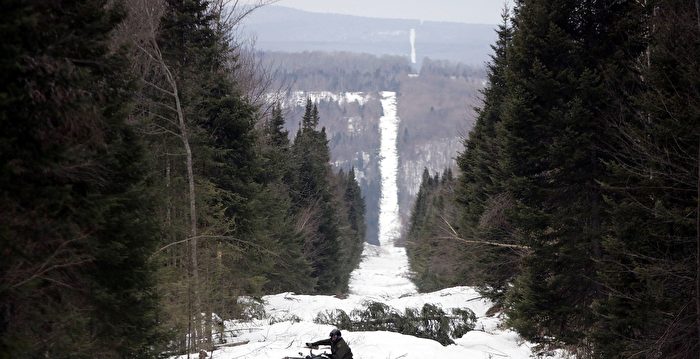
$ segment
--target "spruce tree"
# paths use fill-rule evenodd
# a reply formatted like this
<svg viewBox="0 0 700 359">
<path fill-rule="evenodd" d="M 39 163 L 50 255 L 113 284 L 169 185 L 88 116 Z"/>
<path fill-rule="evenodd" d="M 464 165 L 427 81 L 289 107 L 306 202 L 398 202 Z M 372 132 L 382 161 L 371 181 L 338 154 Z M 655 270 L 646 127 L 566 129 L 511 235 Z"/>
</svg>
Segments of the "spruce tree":
<svg viewBox="0 0 700 359">
<path fill-rule="evenodd" d="M 512 243 L 512 230 L 510 224 L 503 220 L 505 211 L 512 205 L 512 197 L 504 190 L 507 173 L 503 167 L 502 130 L 502 113 L 508 88 L 506 80 L 507 60 L 512 34 L 509 11 L 506 7 L 502 14 L 503 23 L 497 28 L 498 40 L 492 47 L 494 52 L 491 62 L 488 66 L 488 85 L 483 91 L 483 106 L 477 110 L 478 115 L 475 125 L 464 144 L 465 150 L 458 156 L 457 161 L 461 171 L 460 184 L 458 191 L 458 200 L 463 208 L 463 215 L 460 225 L 462 237 L 472 240 L 499 243 Z M 478 272 L 475 279 L 482 292 L 496 302 L 502 302 L 506 291 L 517 271 L 520 254 L 512 249 L 488 245 L 482 245 L 475 249 Z"/>
<path fill-rule="evenodd" d="M 273 266 L 273 259 L 266 254 L 274 247 L 273 237 L 262 234 L 260 219 L 265 197 L 258 155 L 255 151 L 256 137 L 254 129 L 258 110 L 248 102 L 235 78 L 240 76 L 236 58 L 226 32 L 227 24 L 219 23 L 227 16 L 216 12 L 223 10 L 204 0 L 166 0 L 158 34 L 139 46 L 156 64 L 146 62 L 142 93 L 141 125 L 151 134 L 149 141 L 154 153 L 154 165 L 162 173 L 161 186 L 165 189 L 160 211 L 164 232 L 161 245 L 169 250 L 160 252 L 156 259 L 160 265 L 160 290 L 168 294 L 163 304 L 169 314 L 163 318 L 163 325 L 187 342 L 178 341 L 175 350 L 182 351 L 211 347 L 213 334 L 212 313 L 216 311 L 225 318 L 234 315 L 238 294 L 260 294 L 265 281 L 263 274 Z"/>
<path fill-rule="evenodd" d="M 359 185 L 356 180 L 354 167 L 348 172 L 345 188 L 344 199 L 349 209 L 348 214 L 351 228 L 360 238 L 364 239 L 365 235 L 365 227 L 364 222 L 365 206 Z"/>
<path fill-rule="evenodd" d="M 297 217 L 292 202 L 289 183 L 292 156 L 287 132 L 284 128 L 285 121 L 279 103 L 274 106 L 270 117 L 263 128 L 259 147 L 262 161 L 259 181 L 263 186 L 261 196 L 257 203 L 265 207 L 256 209 L 260 212 L 259 221 L 260 235 L 273 237 L 275 241 L 274 250 L 267 255 L 273 262 L 272 267 L 264 273 L 266 280 L 263 290 L 267 293 L 277 293 L 285 291 L 293 291 L 299 293 L 311 293 L 317 282 L 311 275 L 312 270 L 310 261 L 304 254 L 304 233 L 296 228 Z"/>
<path fill-rule="evenodd" d="M 607 30 L 627 14 L 619 10 L 627 3 L 611 5 L 589 2 L 578 4 L 566 1 L 551 0 L 547 1 L 522 1 L 518 5 L 507 76 L 509 87 L 503 115 L 505 168 L 510 175 L 505 187 L 515 199 L 515 206 L 509 216 L 522 243 L 532 251 L 523 261 L 523 270 L 509 295 L 509 322 L 528 339 L 545 344 L 586 346 L 587 331 L 592 327 L 593 319 L 591 304 L 601 295 L 597 277 L 597 265 L 602 257 L 601 238 L 603 233 L 605 206 L 600 182 L 611 176 L 604 163 L 610 156 L 600 149 L 613 140 L 606 116 L 610 108 L 606 106 L 600 68 L 614 57 L 617 49 L 612 44 Z"/>
<path fill-rule="evenodd" d="M 619 107 L 615 117 L 616 146 L 612 150 L 616 156 L 608 164 L 615 175 L 607 184 L 611 221 L 604 245 L 605 255 L 600 277 L 607 295 L 595 307 L 599 319 L 593 335 L 599 351 L 605 357 L 655 356 L 667 358 L 689 358 L 697 356 L 700 346 L 700 306 L 698 264 L 698 216 L 698 197 L 700 145 L 698 85 L 700 81 L 698 69 L 700 25 L 697 15 L 698 5 L 690 1 L 655 1 L 650 8 L 638 7 L 629 19 L 633 43 L 626 47 L 618 67 L 609 72 L 610 96 Z"/>
<path fill-rule="evenodd" d="M 0 243 L 2 254 L 0 300 L 0 351 L 11 357 L 154 357 L 159 347 L 155 330 L 157 316 L 151 269 L 148 260 L 158 237 L 152 214 L 151 187 L 144 181 L 146 172 L 140 140 L 126 121 L 130 104 L 131 79 L 125 75 L 128 65 L 123 51 L 110 49 L 110 35 L 124 14 L 117 1 L 44 2 L 13 2 L 0 11 L 2 34 L 0 116 L 3 130 L 0 141 L 1 236 Z"/>
<path fill-rule="evenodd" d="M 454 199 L 457 181 L 452 175 L 450 169 L 446 169 L 441 177 L 437 173 L 431 177 L 426 167 L 423 173 L 423 178 L 411 216 L 411 223 L 407 236 L 407 253 L 414 281 L 420 291 L 432 291 L 451 286 L 473 284 L 473 276 L 470 274 L 474 269 L 470 255 L 472 248 L 467 248 L 455 238 L 455 234 L 449 229 L 450 223 L 455 223 L 460 209 Z"/>
<path fill-rule="evenodd" d="M 360 187 L 356 180 L 354 169 L 352 167 L 346 176 L 342 168 L 336 176 L 336 201 L 339 211 L 342 215 L 340 223 L 340 230 L 341 236 L 340 243 L 341 247 L 340 251 L 342 260 L 342 275 L 341 280 L 343 284 L 343 291 L 347 291 L 351 273 L 359 264 L 361 260 L 361 256 L 364 246 L 366 230 L 364 217 L 365 213 L 365 206 Z"/>
<path fill-rule="evenodd" d="M 344 259 L 340 257 L 338 217 L 333 198 L 331 183 L 330 157 L 325 130 L 320 131 L 315 127 L 318 122 L 318 111 L 316 106 L 308 99 L 301 128 L 296 137 L 292 147 L 293 177 L 291 189 L 293 204 L 298 212 L 304 212 L 312 216 L 314 228 L 310 229 L 305 246 L 306 254 L 313 266 L 312 276 L 317 279 L 317 290 L 322 293 L 332 293 L 343 290 L 343 282 L 339 279 L 342 273 L 341 269 Z"/>
</svg>

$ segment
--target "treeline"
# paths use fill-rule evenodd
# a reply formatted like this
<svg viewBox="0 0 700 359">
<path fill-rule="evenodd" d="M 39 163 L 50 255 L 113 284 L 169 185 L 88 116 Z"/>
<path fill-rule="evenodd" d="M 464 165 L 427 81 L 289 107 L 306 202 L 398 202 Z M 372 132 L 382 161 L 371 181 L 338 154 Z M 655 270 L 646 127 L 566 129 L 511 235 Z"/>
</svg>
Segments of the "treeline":
<svg viewBox="0 0 700 359">
<path fill-rule="evenodd" d="M 415 207 L 412 231 L 421 230 L 412 237 L 412 265 L 418 279 L 427 278 L 439 285 L 457 283 L 477 285 L 483 294 L 503 307 L 510 326 L 543 349 L 565 349 L 581 358 L 653 357 L 694 359 L 700 351 L 700 216 L 698 194 L 700 190 L 700 66 L 700 10 L 698 3 L 678 0 L 598 2 L 542 1 L 517 1 L 511 19 L 505 14 L 488 73 L 489 81 L 475 126 L 457 160 L 461 173 L 454 186 L 458 215 L 426 216 L 424 212 L 440 213 L 440 198 L 451 189 L 443 182 Z M 437 261 L 443 246 L 452 246 L 455 240 L 465 248 L 460 256 L 441 256 L 449 261 L 441 266 L 475 270 L 460 276 L 454 269 L 438 271 L 424 262 Z M 429 176 L 422 187 L 434 187 L 438 179 Z M 424 290 L 434 284 L 422 284 Z"/>
<path fill-rule="evenodd" d="M 470 79 L 478 82 L 486 77 L 485 70 L 485 66 L 468 65 L 461 63 L 453 62 L 446 60 L 442 60 L 426 58 L 421 62 L 420 73 L 421 76 L 437 76 L 459 78 Z"/>
<path fill-rule="evenodd" d="M 268 117 L 248 95 L 257 85 L 232 29 L 245 13 L 225 5 L 225 1 L 189 0 L 92 0 L 88 1 L 6 2 L 1 6 L 0 117 L 0 254 L 0 352 L 2 357 L 143 358 L 208 349 L 223 338 L 220 319 L 234 318 L 240 311 L 237 297 L 281 291 L 336 294 L 346 292 L 350 271 L 359 263 L 364 236 L 364 204 L 353 171 L 332 173 L 325 130 L 317 128 L 319 116 L 316 107 L 308 102 L 300 130 L 291 144 L 278 106 Z"/>
<path fill-rule="evenodd" d="M 343 52 L 303 52 L 299 53 L 263 52 L 260 56 L 264 68 L 272 70 L 277 87 L 285 88 L 289 87 L 294 90 L 313 91 L 349 92 L 356 91 L 394 91 L 398 89 L 400 78 L 411 72 L 411 67 L 408 60 L 404 57 L 396 56 L 380 56 Z"/>
<path fill-rule="evenodd" d="M 457 180 L 450 169 L 446 169 L 441 176 L 437 172 L 432 176 L 426 167 L 423 172 L 421 184 L 415 200 L 410 219 L 410 226 L 406 234 L 406 245 L 411 269 L 413 273 L 412 280 L 421 292 L 429 292 L 470 283 L 470 268 L 465 265 L 470 262 L 463 260 L 468 255 L 466 246 L 452 239 L 454 235 L 449 227 L 458 220 L 459 210 L 454 200 L 457 187 Z"/>
<path fill-rule="evenodd" d="M 331 163 L 337 168 L 354 168 L 358 175 L 357 179 L 364 199 L 365 207 L 366 241 L 375 244 L 379 244 L 378 233 L 379 203 L 380 193 L 380 180 L 378 164 L 379 133 L 377 129 L 377 123 L 383 111 L 379 99 L 372 98 L 362 105 L 356 102 L 342 103 L 321 100 L 317 103 L 318 111 L 324 114 L 320 122 L 322 127 L 326 129 L 331 156 Z M 291 107 L 285 109 L 290 110 L 287 116 L 294 119 L 301 106 Z M 299 123 L 293 123 L 291 127 L 298 129 Z M 290 128 L 289 121 L 286 128 Z"/>
</svg>

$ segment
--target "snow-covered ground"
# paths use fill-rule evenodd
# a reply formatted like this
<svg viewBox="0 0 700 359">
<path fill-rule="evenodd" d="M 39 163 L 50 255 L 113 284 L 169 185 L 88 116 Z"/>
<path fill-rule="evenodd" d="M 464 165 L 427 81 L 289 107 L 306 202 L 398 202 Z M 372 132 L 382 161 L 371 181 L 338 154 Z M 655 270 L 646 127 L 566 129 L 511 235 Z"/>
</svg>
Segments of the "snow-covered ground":
<svg viewBox="0 0 700 359">
<path fill-rule="evenodd" d="M 454 287 L 431 293 L 417 293 L 415 286 L 408 279 L 408 262 L 405 250 L 393 245 L 400 232 L 396 180 L 398 165 L 396 141 L 399 120 L 396 111 L 396 92 L 381 92 L 380 97 L 385 115 L 380 118 L 381 150 L 380 169 L 382 180 L 379 221 L 381 246 L 366 244 L 360 266 L 352 274 L 350 284 L 350 294 L 343 299 L 330 296 L 283 293 L 263 297 L 266 318 L 243 322 L 226 322 L 226 329 L 237 336 L 227 338 L 229 342 L 246 344 L 221 348 L 213 352 L 213 358 L 232 359 L 272 358 L 279 359 L 288 356 L 303 356 L 309 354 L 303 343 L 327 338 L 332 326 L 313 323 L 318 313 L 340 309 L 348 313 L 355 309 L 364 309 L 367 301 L 379 301 L 402 313 L 407 308 L 419 308 L 428 303 L 440 306 L 446 311 L 455 308 L 469 308 L 476 314 L 477 322 L 474 330 L 454 340 L 456 344 L 444 346 L 435 341 L 386 331 L 360 332 L 343 331 L 343 336 L 350 347 L 356 359 L 419 359 L 434 358 L 438 359 L 491 358 L 529 358 L 531 354 L 531 345 L 522 341 L 515 332 L 499 329 L 500 318 L 485 316 L 492 303 L 482 298 L 472 287 Z"/>
<path fill-rule="evenodd" d="M 397 175 L 398 171 L 397 135 L 399 120 L 397 113 L 397 105 L 396 92 L 380 92 L 380 99 L 384 114 L 380 119 L 379 127 L 380 131 L 380 156 L 379 167 L 381 178 L 381 196 L 379 206 L 379 236 L 380 246 L 366 243 L 363 253 L 363 259 L 359 267 L 352 273 L 349 287 L 351 294 L 370 296 L 376 299 L 389 299 L 416 293 L 416 287 L 408 278 L 408 262 L 405 249 L 393 246 L 395 241 L 401 234 L 398 200 Z"/>
<path fill-rule="evenodd" d="M 267 100 L 270 102 L 280 101 L 282 107 L 293 106 L 305 106 L 307 99 L 311 99 L 313 103 L 317 103 L 321 101 L 328 102 L 334 102 L 340 105 L 356 102 L 361 106 L 367 103 L 372 97 L 372 93 L 360 92 L 342 92 L 338 93 L 326 91 L 295 91 L 288 94 L 282 93 L 271 93 L 267 95 Z"/>
<path fill-rule="evenodd" d="M 455 340 L 455 345 L 443 346 L 435 341 L 389 332 L 351 332 L 343 331 L 343 336 L 351 348 L 356 359 L 394 359 L 398 358 L 415 359 L 435 358 L 446 359 L 483 358 L 528 358 L 531 352 L 530 345 L 521 342 L 515 333 L 498 329 L 499 319 L 485 315 L 491 303 L 481 298 L 471 287 L 454 287 L 431 293 L 415 294 L 383 300 L 384 304 L 401 311 L 407 308 L 420 308 L 427 303 L 438 304 L 445 309 L 470 307 L 478 318 L 476 329 Z M 348 313 L 355 309 L 363 309 L 365 300 L 377 298 L 352 294 L 344 299 L 326 296 L 295 295 L 291 293 L 281 293 L 264 297 L 266 312 L 269 318 L 248 323 L 227 323 L 227 329 L 241 333 L 232 341 L 243 342 L 248 341 L 248 344 L 221 349 L 214 352 L 214 358 L 240 359 L 259 358 L 280 359 L 286 356 L 298 356 L 299 351 L 305 355 L 309 353 L 303 343 L 327 338 L 333 326 L 316 324 L 312 322 L 318 313 L 340 308 Z"/>
</svg>

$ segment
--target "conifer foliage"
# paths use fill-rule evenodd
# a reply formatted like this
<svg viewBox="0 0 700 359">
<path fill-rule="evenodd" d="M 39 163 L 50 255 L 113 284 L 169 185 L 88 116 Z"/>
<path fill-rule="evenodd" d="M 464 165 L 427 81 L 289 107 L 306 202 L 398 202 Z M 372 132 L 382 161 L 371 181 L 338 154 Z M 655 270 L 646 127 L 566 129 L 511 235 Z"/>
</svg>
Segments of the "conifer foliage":
<svg viewBox="0 0 700 359">
<path fill-rule="evenodd" d="M 362 205 L 359 187 L 354 179 L 354 171 L 351 169 L 352 178 L 348 178 L 343 172 L 333 176 L 330 166 L 330 156 L 325 129 L 318 130 L 319 116 L 316 105 L 308 98 L 300 129 L 296 136 L 291 150 L 292 164 L 290 179 L 291 198 L 293 207 L 304 219 L 302 230 L 306 232 L 308 238 L 304 245 L 305 256 L 312 262 L 312 276 L 316 281 L 316 289 L 322 293 L 339 293 L 347 290 L 350 272 L 359 262 L 363 240 L 364 206 Z"/>
<path fill-rule="evenodd" d="M 158 236 L 150 187 L 146 180 L 143 142 L 127 122 L 133 81 L 126 75 L 128 64 L 124 52 L 110 47 L 110 35 L 125 13 L 116 1 L 63 1 L 41 2 L 10 1 L 3 3 L 0 13 L 3 38 L 1 55 L 0 126 L 0 192 L 0 251 L 2 255 L 0 270 L 0 351 L 9 357 L 73 357 L 78 358 L 153 357 L 156 340 L 156 306 L 153 277 L 147 257 L 154 251 Z"/>
<path fill-rule="evenodd" d="M 310 105 L 303 130 L 292 145 L 285 130 L 281 106 L 277 105 L 269 116 L 247 96 L 255 74 L 247 73 L 233 28 L 248 11 L 217 0 L 153 0 L 85 1 L 11 2 L 2 3 L 0 118 L 3 130 L 0 136 L 0 246 L 0 352 L 13 357 L 137 358 L 211 350 L 224 341 L 222 320 L 240 317 L 243 309 L 237 298 L 281 291 L 342 293 L 346 291 L 350 272 L 359 262 L 365 230 L 363 200 L 353 171 L 332 173 L 324 130 L 316 129 L 319 113 Z"/>
<path fill-rule="evenodd" d="M 422 181 L 411 217 L 411 225 L 407 235 L 407 251 L 411 268 L 414 275 L 412 279 L 420 291 L 432 291 L 452 286 L 469 284 L 469 267 L 454 265 L 458 262 L 467 263 L 464 259 L 470 256 L 465 247 L 453 240 L 453 236 L 449 227 L 458 216 L 457 205 L 454 200 L 456 184 L 456 180 L 453 176 L 451 169 L 446 169 L 441 176 L 437 173 L 432 176 L 426 167 L 422 176 Z"/>
<path fill-rule="evenodd" d="M 499 26 L 497 43 L 492 46 L 493 51 L 492 60 L 488 67 L 488 84 L 483 91 L 483 106 L 478 110 L 478 116 L 473 129 L 464 143 L 465 150 L 457 157 L 457 163 L 462 174 L 459 178 L 460 183 L 456 190 L 457 200 L 463 209 L 455 225 L 461 227 L 461 235 L 470 239 L 480 239 L 497 243 L 515 244 L 512 224 L 506 219 L 505 212 L 513 206 L 512 196 L 505 186 L 506 171 L 504 157 L 505 148 L 502 139 L 504 133 L 503 118 L 505 109 L 504 102 L 507 92 L 507 56 L 510 51 L 513 30 L 510 21 L 509 9 L 505 8 L 502 15 L 503 23 Z M 484 294 L 498 303 L 503 303 L 506 288 L 516 273 L 521 252 L 513 248 L 485 245 L 478 248 L 479 255 L 474 259 L 478 264 L 473 270 L 479 273 L 473 276 L 473 284 L 478 286 Z"/>
<path fill-rule="evenodd" d="M 459 234 L 454 236 L 471 254 L 444 265 L 475 269 L 456 280 L 476 285 L 506 312 L 509 325 L 544 349 L 561 348 L 584 358 L 643 357 L 692 358 L 700 352 L 700 211 L 698 206 L 700 150 L 698 71 L 700 23 L 700 3 L 674 0 L 598 2 L 594 1 L 524 0 L 515 2 L 512 20 L 501 26 L 477 123 L 465 143 L 465 149 L 458 159 L 460 172 L 456 191 L 459 214 L 450 228 Z M 421 258 L 420 243 L 432 243 L 431 251 L 439 252 L 449 245 L 436 239 L 450 232 L 414 233 L 413 228 L 424 228 L 425 213 L 445 211 L 436 203 L 426 202 L 422 187 L 412 217 L 411 258 Z M 455 279 L 453 273 L 434 273 L 419 261 L 411 262 L 419 278 L 426 278 L 439 285 Z"/>
</svg>

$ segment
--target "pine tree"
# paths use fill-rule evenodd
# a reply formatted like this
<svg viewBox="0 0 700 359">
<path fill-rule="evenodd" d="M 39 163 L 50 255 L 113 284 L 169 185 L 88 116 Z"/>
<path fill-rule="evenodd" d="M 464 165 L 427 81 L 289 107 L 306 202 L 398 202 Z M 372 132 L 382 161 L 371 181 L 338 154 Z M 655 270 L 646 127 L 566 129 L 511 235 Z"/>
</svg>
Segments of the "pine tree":
<svg viewBox="0 0 700 359">
<path fill-rule="evenodd" d="M 342 290 L 342 283 L 338 278 L 342 274 L 340 269 L 343 260 L 340 256 L 339 233 L 337 223 L 338 219 L 333 200 L 331 182 L 330 157 L 325 130 L 318 131 L 315 126 L 318 122 L 318 111 L 315 105 L 308 99 L 301 127 L 292 145 L 293 167 L 292 201 L 297 211 L 313 218 L 313 227 L 308 231 L 305 247 L 306 254 L 313 266 L 312 276 L 317 279 L 317 290 L 322 293 L 331 293 Z"/>
<path fill-rule="evenodd" d="M 131 79 L 125 75 L 128 65 L 123 52 L 110 49 L 110 35 L 124 14 L 119 2 L 106 1 L 60 2 L 15 2 L 3 5 L 1 28 L 3 33 L 0 114 L 3 130 L 0 141 L 1 185 L 0 215 L 3 219 L 0 242 L 2 252 L 0 302 L 0 351 L 11 357 L 153 357 L 159 346 L 156 335 L 156 311 L 151 268 L 148 259 L 154 248 L 158 231 L 152 219 L 152 191 L 145 179 L 146 172 L 140 140 L 126 121 L 130 103 Z"/>
<path fill-rule="evenodd" d="M 607 357 L 654 356 L 669 358 L 696 358 L 700 345 L 700 303 L 698 279 L 698 217 L 692 218 L 689 213 L 698 214 L 698 170 L 700 149 L 698 84 L 700 80 L 698 69 L 700 26 L 698 22 L 698 4 L 685 1 L 659 1 L 636 9 L 629 19 L 633 43 L 627 47 L 619 66 L 609 72 L 612 89 L 610 96 L 618 104 L 614 132 L 617 136 L 614 159 L 608 163 L 614 174 L 607 186 L 611 217 L 610 229 L 604 243 L 605 255 L 600 277 L 607 295 L 597 303 L 598 321 L 594 335 L 600 354 Z"/>
<path fill-rule="evenodd" d="M 602 256 L 601 240 L 605 207 L 600 183 L 610 175 L 603 163 L 610 157 L 600 149 L 612 141 L 606 114 L 611 108 L 606 107 L 600 68 L 615 55 L 616 49 L 606 30 L 626 15 L 619 9 L 629 5 L 622 3 L 610 6 L 593 2 L 577 3 L 552 0 L 548 1 L 522 1 L 518 5 L 507 77 L 509 88 L 503 116 L 506 169 L 510 176 L 505 189 L 513 195 L 516 204 L 509 217 L 522 243 L 532 251 L 523 261 L 523 270 L 509 295 L 509 322 L 528 339 L 545 344 L 586 346 L 586 334 L 593 324 L 591 305 L 601 295 L 597 280 L 597 264 Z"/>
<path fill-rule="evenodd" d="M 411 216 L 411 224 L 407 236 L 407 252 L 411 269 L 414 274 L 413 279 L 420 291 L 432 291 L 451 286 L 473 284 L 473 278 L 470 274 L 474 268 L 471 264 L 473 260 L 470 256 L 471 248 L 467 248 L 461 243 L 454 239 L 454 235 L 448 228 L 449 223 L 455 223 L 459 208 L 454 200 L 457 182 L 451 173 L 451 169 L 445 169 L 441 177 L 437 173 L 431 177 L 426 167 L 423 173 L 423 178 Z"/>
<path fill-rule="evenodd" d="M 478 115 L 475 125 L 464 144 L 465 151 L 456 159 L 462 174 L 460 178 L 459 195 L 459 202 L 464 209 L 460 227 L 462 236 L 477 241 L 500 243 L 512 242 L 512 229 L 510 224 L 504 220 L 504 214 L 512 204 L 511 195 L 505 191 L 504 186 L 507 175 L 503 166 L 504 156 L 501 141 L 503 107 L 508 88 L 506 80 L 507 60 L 512 34 L 509 11 L 506 7 L 502 14 L 503 23 L 499 26 L 497 43 L 492 47 L 494 52 L 491 62 L 488 66 L 488 84 L 483 93 L 484 98 L 482 108 L 478 109 Z M 483 293 L 496 302 L 502 302 L 506 291 L 517 272 L 520 254 L 512 249 L 488 245 L 480 245 L 476 255 L 477 267 L 479 272 L 475 279 Z"/>
<path fill-rule="evenodd" d="M 267 255 L 274 262 L 271 268 L 264 273 L 266 280 L 263 290 L 267 293 L 277 293 L 285 291 L 293 291 L 299 293 L 311 293 L 316 285 L 316 281 L 311 275 L 312 269 L 310 261 L 304 254 L 304 233 L 296 229 L 297 219 L 292 201 L 289 185 L 291 174 L 290 163 L 292 159 L 287 131 L 283 128 L 285 122 L 279 103 L 274 106 L 270 118 L 263 129 L 260 148 L 262 160 L 260 175 L 260 181 L 264 187 L 258 203 L 267 207 L 256 209 L 265 216 L 260 216 L 261 236 L 269 236 L 275 239 L 274 252 Z"/>
</svg>

